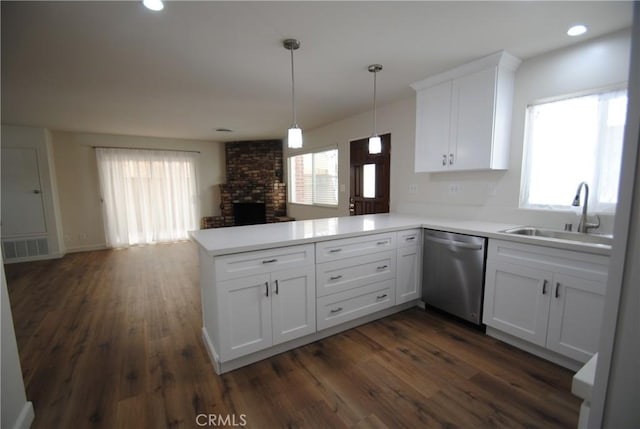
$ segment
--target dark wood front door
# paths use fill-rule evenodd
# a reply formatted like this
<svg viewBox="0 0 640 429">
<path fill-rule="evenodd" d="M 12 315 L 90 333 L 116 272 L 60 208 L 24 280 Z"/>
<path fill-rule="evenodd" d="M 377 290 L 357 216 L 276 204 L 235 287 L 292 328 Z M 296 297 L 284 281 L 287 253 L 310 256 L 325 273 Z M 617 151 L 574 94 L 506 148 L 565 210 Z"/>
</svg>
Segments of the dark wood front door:
<svg viewBox="0 0 640 429">
<path fill-rule="evenodd" d="M 390 188 L 390 170 L 391 134 L 381 135 L 382 149 L 381 154 L 368 154 L 368 138 L 350 142 L 350 202 L 349 207 L 350 215 L 357 215 L 389 212 Z"/>
</svg>

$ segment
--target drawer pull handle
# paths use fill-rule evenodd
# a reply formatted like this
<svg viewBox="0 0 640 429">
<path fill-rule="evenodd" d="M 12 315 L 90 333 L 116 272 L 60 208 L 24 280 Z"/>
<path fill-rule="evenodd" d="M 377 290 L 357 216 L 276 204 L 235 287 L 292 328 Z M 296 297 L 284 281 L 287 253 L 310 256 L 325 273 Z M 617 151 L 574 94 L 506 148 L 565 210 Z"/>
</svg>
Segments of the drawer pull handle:
<svg viewBox="0 0 640 429">
<path fill-rule="evenodd" d="M 269 283 L 267 282 L 265 282 L 266 297 L 269 297 Z"/>
<path fill-rule="evenodd" d="M 330 310 L 330 313 L 337 313 L 343 310 L 343 308 L 341 307 L 340 307 Z"/>
<path fill-rule="evenodd" d="M 375 297 L 378 299 L 382 299 L 387 297 L 387 294 L 385 294 Z"/>
<path fill-rule="evenodd" d="M 375 244 L 379 245 L 385 245 L 389 242 L 387 241 L 380 241 Z"/>
<path fill-rule="evenodd" d="M 555 294 L 555 298 L 559 298 L 559 291 L 561 284 L 560 286 L 560 282 L 556 282 Z"/>
<path fill-rule="evenodd" d="M 548 281 L 546 279 L 544 280 L 543 281 L 542 294 L 545 295 L 547 291 L 547 287 Z"/>
<path fill-rule="evenodd" d="M 273 258 L 275 259 L 263 260 L 262 262 L 263 264 L 267 264 L 277 262 L 277 259 Z"/>
<path fill-rule="evenodd" d="M 330 280 L 337 280 L 342 278 L 344 276 L 340 275 L 336 275 L 338 276 L 332 276 L 331 275 Z"/>
<path fill-rule="evenodd" d="M 410 236 L 412 237 L 407 237 L 406 240 L 407 241 L 415 240 L 417 238 L 414 236 Z"/>
<path fill-rule="evenodd" d="M 379 266 L 378 265 L 377 270 L 383 270 L 388 268 L 388 265 L 381 265 L 383 266 Z"/>
<path fill-rule="evenodd" d="M 342 249 L 341 248 L 337 248 L 335 249 L 331 249 L 330 248 L 329 253 L 334 253 L 342 251 Z"/>
<path fill-rule="evenodd" d="M 279 285 L 278 280 L 275 280 L 275 294 L 278 295 L 279 293 Z"/>
</svg>

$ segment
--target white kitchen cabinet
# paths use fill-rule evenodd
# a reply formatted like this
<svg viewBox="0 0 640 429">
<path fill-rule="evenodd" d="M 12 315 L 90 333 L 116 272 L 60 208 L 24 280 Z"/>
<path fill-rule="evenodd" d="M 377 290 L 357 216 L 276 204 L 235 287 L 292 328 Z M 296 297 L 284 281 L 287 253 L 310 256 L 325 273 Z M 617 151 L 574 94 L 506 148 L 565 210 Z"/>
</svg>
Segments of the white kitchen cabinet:
<svg viewBox="0 0 640 429">
<path fill-rule="evenodd" d="M 234 279 L 219 283 L 222 304 L 219 306 L 220 324 L 225 327 L 220 334 L 220 357 L 224 360 L 230 360 L 251 353 L 315 332 L 316 328 L 314 267 L 302 267 L 268 274 Z"/>
<path fill-rule="evenodd" d="M 422 253 L 421 240 L 421 231 L 417 229 L 402 231 L 397 233 L 397 243 L 398 247 L 396 253 L 397 257 L 396 268 L 396 305 L 420 298 L 421 294 Z"/>
<path fill-rule="evenodd" d="M 396 276 L 396 255 L 394 251 L 385 251 L 318 264 L 316 272 L 316 291 L 317 297 L 324 296 L 381 281 L 392 279 Z"/>
<path fill-rule="evenodd" d="M 604 256 L 490 239 L 487 262 L 483 321 L 486 325 L 579 362 L 586 362 L 597 350 L 603 313 L 608 265 L 608 258 Z"/>
<path fill-rule="evenodd" d="M 587 362 L 597 350 L 600 336 L 600 327 L 604 311 L 604 297 L 606 290 L 606 282 L 599 280 L 595 281 L 582 278 L 559 274 L 554 275 L 553 295 L 551 301 L 547 339 L 547 348 L 582 362 Z"/>
<path fill-rule="evenodd" d="M 228 361 L 316 332 L 314 246 L 309 244 L 227 255 L 213 258 L 213 265 L 203 264 L 201 275 L 208 283 L 203 292 L 203 311 L 204 315 L 215 314 L 215 318 L 205 317 L 205 327 L 221 362 Z"/>
<path fill-rule="evenodd" d="M 394 279 L 384 281 L 370 284 L 366 286 L 355 288 L 338 293 L 318 298 L 317 302 L 318 326 L 318 330 L 325 329 L 393 306 L 395 302 Z"/>
<path fill-rule="evenodd" d="M 487 325 L 491 326 L 540 346 L 545 346 L 549 311 L 549 300 L 552 274 L 548 271 L 515 264 L 499 261 L 488 261 L 486 277 L 483 322 Z"/>
<path fill-rule="evenodd" d="M 506 169 L 508 164 L 514 73 L 521 61 L 514 56 L 502 51 L 463 65 L 447 72 L 429 78 L 411 85 L 417 92 L 416 106 L 415 172 L 432 172 L 495 169 Z"/>
<path fill-rule="evenodd" d="M 222 360 L 228 360 L 263 349 L 272 345 L 271 310 L 271 301 L 267 296 L 271 276 L 267 274 L 245 278 L 234 279 L 219 283 L 220 302 L 219 309 L 219 316 L 220 326 L 224 326 L 220 335 L 219 353 Z"/>
</svg>

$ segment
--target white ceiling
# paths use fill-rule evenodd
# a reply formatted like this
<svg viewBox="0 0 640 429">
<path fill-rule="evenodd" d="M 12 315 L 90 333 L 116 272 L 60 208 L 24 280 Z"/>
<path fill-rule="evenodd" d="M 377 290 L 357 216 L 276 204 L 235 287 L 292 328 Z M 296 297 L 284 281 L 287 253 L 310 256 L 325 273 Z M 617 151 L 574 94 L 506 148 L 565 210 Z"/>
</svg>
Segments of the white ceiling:
<svg viewBox="0 0 640 429">
<path fill-rule="evenodd" d="M 385 68 L 378 76 L 378 105 L 411 96 L 410 83 L 503 48 L 522 59 L 631 26 L 632 2 L 590 1 L 548 2 L 395 2 L 167 2 L 162 12 L 150 12 L 138 2 L 2 2 L 1 55 L 2 123 L 38 126 L 59 130 L 225 141 L 283 137 L 291 121 L 290 53 L 281 46 L 283 38 L 299 38 L 302 47 L 295 54 L 298 124 L 306 131 L 372 108 L 372 77 L 366 66 L 381 62 Z M 567 27 L 577 22 L 589 25 L 589 33 L 576 39 L 566 36 Z M 215 132 L 218 127 L 234 129 L 233 133 Z"/>
</svg>

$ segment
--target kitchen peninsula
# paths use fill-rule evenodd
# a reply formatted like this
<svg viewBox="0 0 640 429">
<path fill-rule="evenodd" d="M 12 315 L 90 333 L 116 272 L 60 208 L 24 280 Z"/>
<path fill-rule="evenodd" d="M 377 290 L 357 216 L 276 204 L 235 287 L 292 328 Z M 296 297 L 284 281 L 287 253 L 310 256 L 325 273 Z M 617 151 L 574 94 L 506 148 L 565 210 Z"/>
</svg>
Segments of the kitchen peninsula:
<svg viewBox="0 0 640 429">
<path fill-rule="evenodd" d="M 496 243 L 514 243 L 520 252 L 549 249 L 554 258 L 565 258 L 568 264 L 582 259 L 603 269 L 605 277 L 610 246 L 548 238 L 513 235 L 502 232 L 516 225 L 476 221 L 435 219 L 398 214 L 378 214 L 193 231 L 191 236 L 199 245 L 203 324 L 203 339 L 214 364 L 217 373 L 223 373 L 371 321 L 420 304 L 420 288 L 422 264 L 422 229 L 426 228 L 485 237 Z M 527 349 L 527 342 L 516 345 L 569 367 L 576 367 L 582 359 L 570 354 L 567 361 L 557 359 L 554 352 L 547 357 L 545 344 L 533 344 L 534 349 Z M 497 323 L 498 329 L 487 333 L 508 342 L 519 342 L 518 332 L 504 332 Z M 485 314 L 484 322 L 490 328 L 493 324 L 491 315 Z"/>
</svg>

